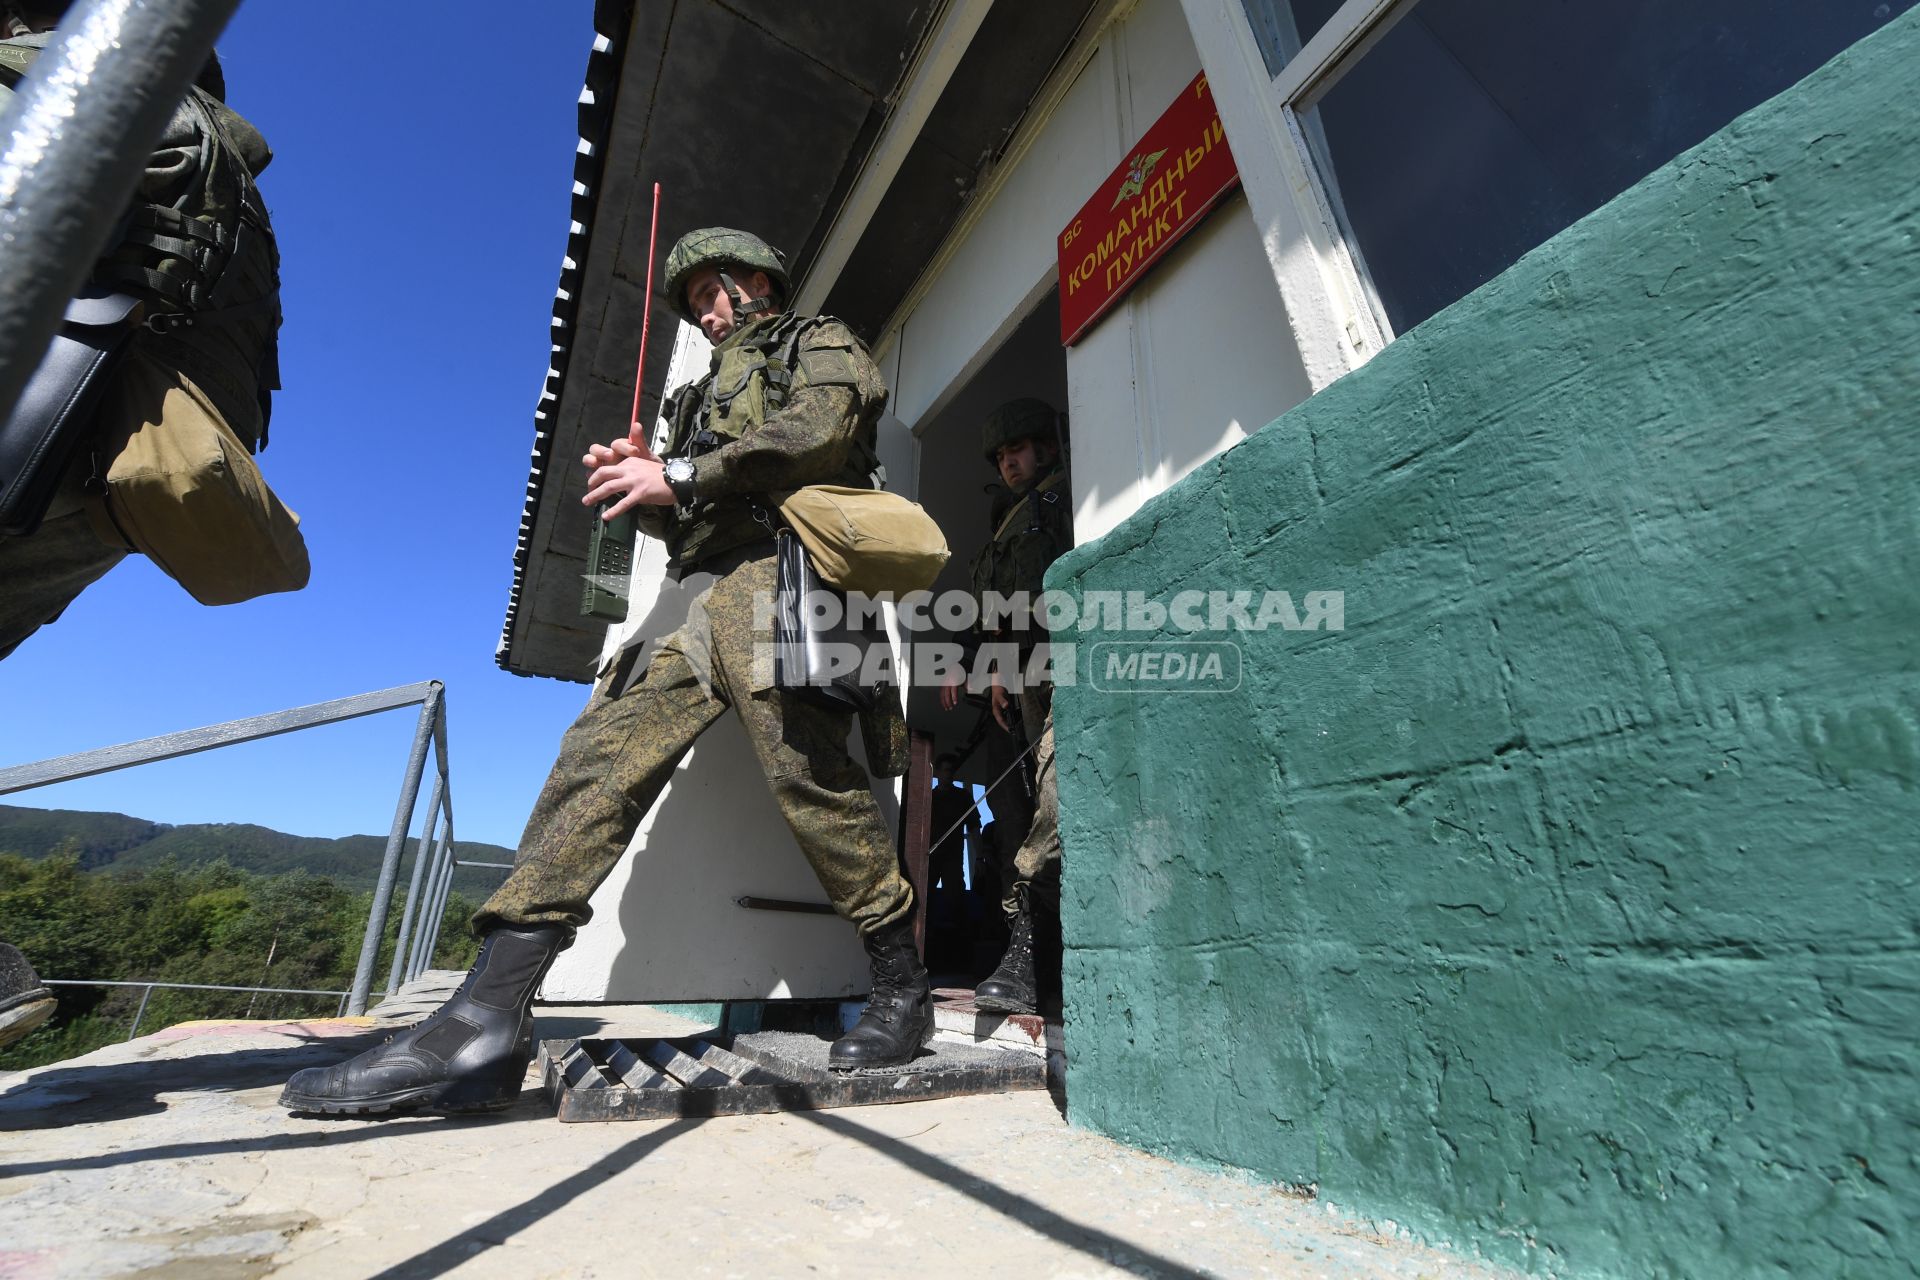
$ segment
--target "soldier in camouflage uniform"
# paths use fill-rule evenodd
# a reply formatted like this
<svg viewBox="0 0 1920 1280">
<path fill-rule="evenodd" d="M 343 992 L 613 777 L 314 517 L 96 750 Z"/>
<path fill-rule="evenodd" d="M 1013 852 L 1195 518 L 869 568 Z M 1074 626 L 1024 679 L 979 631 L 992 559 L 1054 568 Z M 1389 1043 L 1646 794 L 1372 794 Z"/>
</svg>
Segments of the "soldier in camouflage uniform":
<svg viewBox="0 0 1920 1280">
<path fill-rule="evenodd" d="M 1002 405 L 989 414 L 983 428 L 983 453 L 1005 484 L 1005 502 L 995 504 L 997 519 L 991 538 L 972 563 L 971 586 L 987 618 L 986 595 L 1039 597 L 1047 567 L 1073 545 L 1070 480 L 1061 456 L 1057 412 L 1044 401 L 1025 397 Z M 996 680 L 989 688 L 992 714 L 1002 730 L 1012 735 L 1015 710 L 1033 754 L 1034 797 L 1032 822 L 1017 852 L 1002 905 L 1010 925 L 1010 942 L 996 971 L 975 990 L 981 1008 L 1005 1012 L 1035 1012 L 1040 986 L 1036 957 L 1036 932 L 1043 943 L 1057 936 L 1061 848 L 1059 836 L 1050 683 L 1029 683 L 1014 697 Z M 999 625 L 981 638 L 1018 645 L 1024 670 L 1033 647 L 1047 639 L 1043 624 L 1030 614 Z M 942 692 L 949 710 L 957 701 L 957 687 Z"/>
<path fill-rule="evenodd" d="M 268 215 L 254 182 L 273 154 L 255 127 L 226 106 L 218 63 L 212 59 L 169 122 L 147 165 L 121 238 L 94 267 L 93 282 L 140 296 L 158 323 L 137 332 L 102 400 L 98 431 L 103 440 L 158 418 L 163 429 L 181 413 L 220 419 L 249 447 L 265 447 L 269 392 L 277 387 L 278 263 Z M 129 548 L 85 489 L 96 460 L 83 449 L 34 534 L 0 538 L 0 658 L 4 658 L 125 557 Z M 66 0 L 7 0 L 0 4 L 0 107 L 52 38 Z M 170 327 L 166 316 L 194 312 L 192 326 Z"/>
<path fill-rule="evenodd" d="M 425 1104 L 449 1110 L 492 1109 L 514 1101 L 532 1051 L 529 1007 L 548 964 L 590 915 L 589 897 L 623 855 L 639 824 L 696 738 L 730 708 L 739 717 L 772 793 L 837 912 L 855 925 L 872 963 L 872 993 L 861 1019 L 829 1052 L 834 1069 L 897 1065 L 910 1060 L 932 1032 L 930 990 L 912 940 L 912 895 L 865 772 L 846 752 L 852 714 L 771 686 L 771 608 L 755 608 L 776 589 L 769 490 L 814 484 L 869 486 L 886 386 L 860 343 L 842 322 L 783 312 L 789 281 L 779 256 L 756 236 L 715 227 L 682 236 L 667 257 L 666 296 L 715 343 L 711 372 L 670 400 L 667 458 L 628 438 L 591 447 L 587 503 L 608 502 L 607 519 L 633 509 L 645 531 L 666 541 L 676 575 L 703 574 L 708 581 L 683 628 L 665 639 L 637 673 L 638 648 L 614 663 L 569 731 L 523 836 L 512 876 L 474 917 L 484 940 L 475 969 L 453 1000 L 421 1024 L 349 1062 L 296 1074 L 281 1101 L 296 1110 L 365 1115 Z"/>
</svg>

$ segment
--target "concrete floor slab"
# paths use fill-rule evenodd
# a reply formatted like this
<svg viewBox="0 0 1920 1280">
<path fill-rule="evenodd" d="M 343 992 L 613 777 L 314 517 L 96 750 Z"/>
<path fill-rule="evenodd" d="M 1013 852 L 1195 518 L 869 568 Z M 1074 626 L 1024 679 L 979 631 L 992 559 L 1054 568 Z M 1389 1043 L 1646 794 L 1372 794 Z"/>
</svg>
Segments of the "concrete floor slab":
<svg viewBox="0 0 1920 1280">
<path fill-rule="evenodd" d="M 1371 1231 L 1364 1224 L 1272 1187 L 1183 1167 L 1067 1127 L 1048 1093 L 1030 1092 L 824 1112 L 651 1122 L 560 1125 L 532 1083 L 514 1110 L 484 1119 L 412 1117 L 373 1122 L 290 1118 L 275 1102 L 289 1073 L 352 1053 L 431 1006 L 446 989 L 442 979 L 376 1010 L 380 1017 L 299 1023 L 193 1023 L 37 1070 L 0 1077 L 0 1279 L 121 1277 L 471 1277 L 976 1275 L 993 1268 L 1030 1276 L 1498 1277 L 1507 1273 Z M 655 1009 L 590 1007 L 543 1010 L 540 1036 L 684 1034 L 701 1028 Z"/>
</svg>

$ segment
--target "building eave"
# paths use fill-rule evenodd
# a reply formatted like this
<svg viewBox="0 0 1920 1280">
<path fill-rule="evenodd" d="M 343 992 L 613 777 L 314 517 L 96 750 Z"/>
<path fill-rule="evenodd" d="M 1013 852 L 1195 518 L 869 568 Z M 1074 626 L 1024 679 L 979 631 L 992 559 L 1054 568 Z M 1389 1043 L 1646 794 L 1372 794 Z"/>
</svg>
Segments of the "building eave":
<svg viewBox="0 0 1920 1280">
<path fill-rule="evenodd" d="M 577 106 L 578 129 L 569 229 L 552 311 L 549 367 L 535 411 L 529 478 L 513 558 L 512 583 L 495 660 L 501 668 L 519 674 L 583 680 L 584 675 L 564 670 L 543 669 L 516 661 L 515 639 L 536 623 L 529 610 L 523 611 L 523 590 L 527 581 L 544 486 L 555 456 L 555 419 L 571 354 L 570 338 L 578 317 L 584 263 L 588 260 L 616 99 L 622 78 L 620 68 L 633 23 L 634 0 L 596 0 L 594 16 L 595 36 Z M 590 627 L 555 629 L 579 631 L 579 647 L 598 645 L 598 631 Z"/>
</svg>

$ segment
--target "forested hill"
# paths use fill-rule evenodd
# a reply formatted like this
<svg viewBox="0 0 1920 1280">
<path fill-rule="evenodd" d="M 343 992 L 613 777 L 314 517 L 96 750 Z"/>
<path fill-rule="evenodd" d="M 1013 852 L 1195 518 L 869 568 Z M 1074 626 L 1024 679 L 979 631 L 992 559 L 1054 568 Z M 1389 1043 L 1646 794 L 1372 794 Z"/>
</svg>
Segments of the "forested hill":
<svg viewBox="0 0 1920 1280">
<path fill-rule="evenodd" d="M 36 861 L 58 851 L 76 855 L 82 869 L 146 869 L 171 859 L 183 868 L 222 860 L 235 867 L 266 876 L 301 870 L 350 888 L 365 889 L 374 886 L 386 841 L 384 836 L 358 835 L 340 838 L 297 836 L 250 824 L 164 824 L 117 813 L 42 809 L 0 805 L 0 854 L 11 853 Z M 511 864 L 514 851 L 490 844 L 459 841 L 456 850 L 461 859 Z M 455 883 L 483 896 L 499 883 L 504 873 L 484 869 L 460 870 Z M 409 838 L 407 855 L 410 860 L 418 828 Z"/>
</svg>

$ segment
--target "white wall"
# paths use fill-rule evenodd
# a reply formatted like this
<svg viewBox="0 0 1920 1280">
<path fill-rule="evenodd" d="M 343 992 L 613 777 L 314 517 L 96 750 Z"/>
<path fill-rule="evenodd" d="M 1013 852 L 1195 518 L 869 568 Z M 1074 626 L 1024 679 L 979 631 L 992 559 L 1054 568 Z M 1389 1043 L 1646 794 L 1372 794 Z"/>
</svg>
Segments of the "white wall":
<svg viewBox="0 0 1920 1280">
<path fill-rule="evenodd" d="M 1069 410 L 1073 424 L 1076 537 L 1097 537 L 1201 462 L 1305 399 L 1311 390 L 1266 254 L 1243 197 L 1228 198 L 1075 346 L 1067 350 Z M 901 418 L 920 429 L 951 402 L 1056 276 L 1055 236 L 1201 67 L 1178 0 L 1145 0 L 1104 36 L 1100 47 L 911 312 L 881 342 L 898 369 L 893 401 Z"/>
<path fill-rule="evenodd" d="M 1312 393 L 1243 198 L 1235 195 L 1153 269 L 1148 279 L 1068 353 L 1069 399 L 1077 438 L 1099 442 L 1075 453 L 1076 537 L 1082 542 L 1108 532 L 1147 499 L 1163 491 L 1204 461 L 1263 426 Z"/>
</svg>

